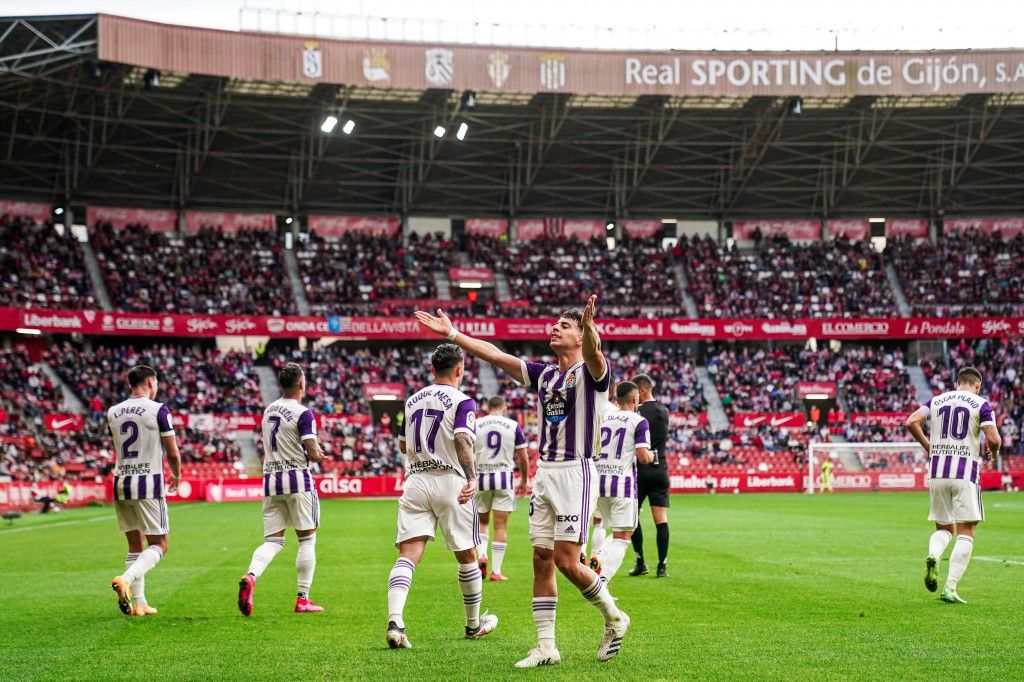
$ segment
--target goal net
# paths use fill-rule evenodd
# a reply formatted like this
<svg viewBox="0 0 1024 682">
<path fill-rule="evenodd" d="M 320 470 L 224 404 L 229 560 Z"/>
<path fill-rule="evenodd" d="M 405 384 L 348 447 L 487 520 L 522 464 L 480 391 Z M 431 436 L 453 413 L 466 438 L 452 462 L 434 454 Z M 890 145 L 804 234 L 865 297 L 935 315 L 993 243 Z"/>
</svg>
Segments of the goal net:
<svg viewBox="0 0 1024 682">
<path fill-rule="evenodd" d="M 805 480 L 805 491 L 812 494 L 822 489 L 823 465 L 826 460 L 831 462 L 831 483 L 834 490 L 880 490 L 921 489 L 924 485 L 924 478 L 927 473 L 928 458 L 926 452 L 917 442 L 818 442 L 809 444 Z"/>
</svg>

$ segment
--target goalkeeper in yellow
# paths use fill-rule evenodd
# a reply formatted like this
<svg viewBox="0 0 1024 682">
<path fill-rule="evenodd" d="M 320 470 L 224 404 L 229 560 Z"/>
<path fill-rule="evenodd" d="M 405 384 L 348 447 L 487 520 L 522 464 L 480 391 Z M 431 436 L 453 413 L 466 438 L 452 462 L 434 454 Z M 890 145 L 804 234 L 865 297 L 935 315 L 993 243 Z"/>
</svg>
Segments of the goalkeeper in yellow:
<svg viewBox="0 0 1024 682">
<path fill-rule="evenodd" d="M 830 459 L 825 459 L 822 465 L 819 487 L 819 493 L 824 493 L 826 487 L 830 493 L 834 491 L 832 481 L 832 477 L 833 465 Z"/>
</svg>

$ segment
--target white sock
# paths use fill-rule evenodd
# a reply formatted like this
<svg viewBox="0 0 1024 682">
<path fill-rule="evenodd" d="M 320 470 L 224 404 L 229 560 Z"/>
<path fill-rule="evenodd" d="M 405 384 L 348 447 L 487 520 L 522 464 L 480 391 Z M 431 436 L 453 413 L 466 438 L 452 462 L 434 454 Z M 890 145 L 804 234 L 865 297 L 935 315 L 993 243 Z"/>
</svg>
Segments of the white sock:
<svg viewBox="0 0 1024 682">
<path fill-rule="evenodd" d="M 534 597 L 532 601 L 533 615 L 538 635 L 538 647 L 545 651 L 549 651 L 555 648 L 555 627 L 557 600 L 557 596 L 551 597 Z"/>
<path fill-rule="evenodd" d="M 481 534 L 481 542 L 477 545 L 476 549 L 478 557 L 487 557 L 488 538 L 489 539 L 487 534 Z"/>
<path fill-rule="evenodd" d="M 940 559 L 952 538 L 952 534 L 946 530 L 937 530 L 930 536 L 929 543 L 928 556 Z"/>
<path fill-rule="evenodd" d="M 482 576 L 479 566 L 475 563 L 459 564 L 458 580 L 463 596 L 467 627 L 476 628 L 479 624 L 479 616 L 482 599 Z"/>
<path fill-rule="evenodd" d="M 150 570 L 158 564 L 163 556 L 163 552 L 159 546 L 151 545 L 143 551 L 129 568 L 127 568 L 122 577 L 130 584 L 143 576 Z"/>
<path fill-rule="evenodd" d="M 268 537 L 254 552 L 247 573 L 252 574 L 255 578 L 259 578 L 269 564 L 278 553 L 283 549 L 285 541 L 283 536 L 281 537 Z"/>
<path fill-rule="evenodd" d="M 623 562 L 627 549 L 630 545 L 629 541 L 617 538 L 612 538 L 605 543 L 603 549 L 603 557 L 601 560 L 601 572 L 600 579 L 606 583 L 612 579 L 621 566 Z"/>
<path fill-rule="evenodd" d="M 299 544 L 296 559 L 296 567 L 298 579 L 298 597 L 307 598 L 309 593 L 316 565 L 316 556 L 315 552 L 316 534 L 299 538 L 298 542 Z"/>
<path fill-rule="evenodd" d="M 949 570 L 946 585 L 949 589 L 955 591 L 958 583 L 966 570 L 970 560 L 973 548 L 973 540 L 970 536 L 958 535 L 952 552 L 949 561 Z"/>
<path fill-rule="evenodd" d="M 604 582 L 598 577 L 591 586 L 581 591 L 585 599 L 598 609 L 604 618 L 606 624 L 610 623 L 620 618 L 621 614 Z"/>
<path fill-rule="evenodd" d="M 389 620 L 394 622 L 399 628 L 404 628 L 404 621 L 403 614 L 413 575 L 416 567 L 411 560 L 400 556 L 396 561 L 389 575 L 388 596 Z"/>
<path fill-rule="evenodd" d="M 591 552 L 590 556 L 596 556 L 600 551 L 606 539 L 607 533 L 602 525 L 595 525 L 592 532 L 591 543 Z"/>
<path fill-rule="evenodd" d="M 491 573 L 501 573 L 501 569 L 507 546 L 506 542 L 499 542 L 495 540 L 492 545 L 492 562 Z"/>
<path fill-rule="evenodd" d="M 137 605 L 145 605 L 147 602 L 144 591 L 145 582 L 144 577 L 140 577 L 131 583 L 130 588 L 134 600 Z M 125 566 L 126 571 L 136 561 L 140 553 L 136 552 L 131 554 L 131 552 L 126 555 Z"/>
</svg>

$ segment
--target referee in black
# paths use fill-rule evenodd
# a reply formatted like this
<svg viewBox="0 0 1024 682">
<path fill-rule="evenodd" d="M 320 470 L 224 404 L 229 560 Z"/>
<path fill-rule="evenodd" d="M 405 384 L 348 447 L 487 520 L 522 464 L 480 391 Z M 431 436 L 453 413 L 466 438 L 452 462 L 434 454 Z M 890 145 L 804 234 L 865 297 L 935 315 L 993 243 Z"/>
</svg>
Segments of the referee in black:
<svg viewBox="0 0 1024 682">
<path fill-rule="evenodd" d="M 648 421 L 650 428 L 651 450 L 654 460 L 652 464 L 638 464 L 638 509 L 642 507 L 645 499 L 649 500 L 656 531 L 658 558 L 656 574 L 658 578 L 667 577 L 666 563 L 669 544 L 668 510 L 669 504 L 669 480 L 665 450 L 669 419 L 668 408 L 653 396 L 654 383 L 650 376 L 638 373 L 632 380 L 639 389 L 640 404 L 637 412 Z M 649 570 L 644 557 L 642 527 L 638 517 L 637 526 L 632 536 L 632 542 L 636 557 L 636 565 L 629 573 L 630 577 L 648 574 Z"/>
</svg>

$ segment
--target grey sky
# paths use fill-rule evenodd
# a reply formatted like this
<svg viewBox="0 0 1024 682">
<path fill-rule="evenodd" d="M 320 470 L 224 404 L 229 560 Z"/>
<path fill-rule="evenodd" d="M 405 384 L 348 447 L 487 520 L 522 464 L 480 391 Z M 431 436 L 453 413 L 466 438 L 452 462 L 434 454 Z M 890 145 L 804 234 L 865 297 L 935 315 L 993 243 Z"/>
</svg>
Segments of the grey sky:
<svg viewBox="0 0 1024 682">
<path fill-rule="evenodd" d="M 36 0 L 28 5 L 24 0 L 0 0 L 0 15 L 107 12 L 165 22 L 238 30 L 244 21 L 245 27 L 324 36 L 422 39 L 430 41 L 488 42 L 572 47 L 714 49 L 834 49 L 932 49 L 1018 47 L 1022 41 L 1015 30 L 1024 23 L 1024 3 L 1018 1 L 882 0 L 835 1 L 693 0 L 590 0 L 586 1 L 518 0 L 507 2 L 480 0 L 279 0 L 177 0 L 168 3 L 133 0 Z M 329 16 L 388 17 L 388 22 L 368 20 L 343 21 Z M 253 8 L 281 9 L 285 4 L 292 13 L 278 16 L 274 11 L 258 13 Z"/>
</svg>

